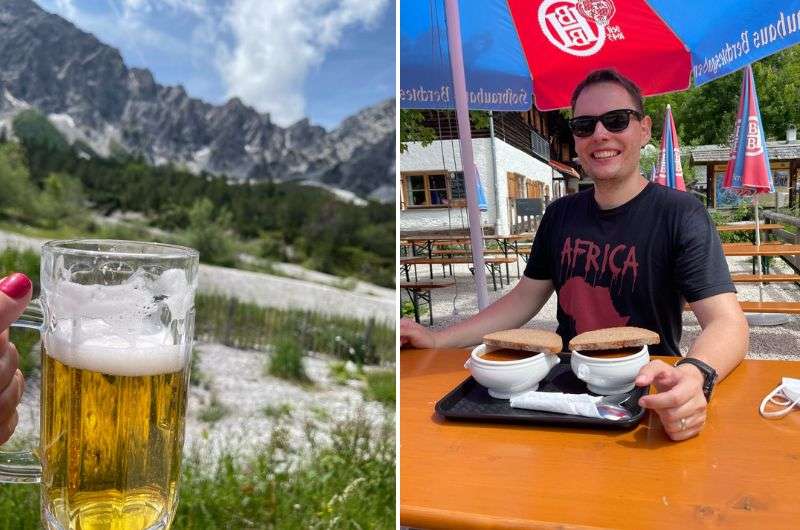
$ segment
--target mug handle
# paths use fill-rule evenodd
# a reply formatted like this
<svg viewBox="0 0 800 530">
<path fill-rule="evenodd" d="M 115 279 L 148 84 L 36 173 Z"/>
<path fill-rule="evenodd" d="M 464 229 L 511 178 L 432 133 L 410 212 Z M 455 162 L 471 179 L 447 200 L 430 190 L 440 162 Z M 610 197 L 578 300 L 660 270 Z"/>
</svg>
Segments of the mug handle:
<svg viewBox="0 0 800 530">
<path fill-rule="evenodd" d="M 40 483 L 42 474 L 42 469 L 40 461 L 33 451 L 4 451 L 0 448 L 0 483 Z M 44 319 L 40 300 L 36 299 L 31 301 L 19 319 L 13 323 L 10 327 L 33 329 L 42 333 Z"/>
</svg>

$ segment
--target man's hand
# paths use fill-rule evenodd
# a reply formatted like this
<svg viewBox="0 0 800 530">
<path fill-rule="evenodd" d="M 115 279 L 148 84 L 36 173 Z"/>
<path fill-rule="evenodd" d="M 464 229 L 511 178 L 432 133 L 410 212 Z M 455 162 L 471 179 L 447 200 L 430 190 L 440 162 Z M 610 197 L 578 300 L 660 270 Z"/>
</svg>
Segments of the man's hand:
<svg viewBox="0 0 800 530">
<path fill-rule="evenodd" d="M 24 388 L 24 382 L 22 372 L 18 369 L 19 357 L 16 347 L 9 341 L 8 328 L 21 314 L 30 300 L 32 283 L 24 274 L 14 273 L 0 280 L 0 327 L 3 331 L 0 335 L 0 445 L 6 442 L 13 433 L 18 421 L 16 409 L 21 399 Z"/>
<path fill-rule="evenodd" d="M 702 390 L 704 377 L 696 367 L 686 364 L 676 367 L 667 364 L 660 360 L 655 360 L 642 367 L 635 381 L 636 386 L 642 387 L 652 384 L 656 387 L 657 393 L 641 397 L 639 402 L 640 406 L 650 409 L 657 413 L 668 436 L 674 441 L 681 441 L 697 435 L 705 426 L 707 402 Z"/>
<path fill-rule="evenodd" d="M 433 331 L 409 319 L 400 319 L 400 343 L 401 347 L 405 346 L 422 349 L 435 348 L 436 344 L 435 335 Z"/>
</svg>

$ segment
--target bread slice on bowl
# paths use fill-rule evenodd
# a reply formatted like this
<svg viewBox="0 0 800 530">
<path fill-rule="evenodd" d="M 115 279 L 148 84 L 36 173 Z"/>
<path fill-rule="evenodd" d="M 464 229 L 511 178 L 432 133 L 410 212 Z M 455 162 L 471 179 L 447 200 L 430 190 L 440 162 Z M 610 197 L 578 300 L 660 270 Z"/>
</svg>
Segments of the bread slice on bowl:
<svg viewBox="0 0 800 530">
<path fill-rule="evenodd" d="M 559 335 L 551 331 L 535 329 L 512 329 L 491 333 L 483 337 L 484 344 L 488 346 L 535 352 L 558 353 L 562 350 L 562 340 Z"/>
<path fill-rule="evenodd" d="M 651 345 L 660 343 L 660 337 L 657 333 L 643 328 L 635 327 L 616 327 L 594 330 L 579 334 L 569 341 L 569 349 L 572 351 L 585 351 L 610 350 Z"/>
</svg>

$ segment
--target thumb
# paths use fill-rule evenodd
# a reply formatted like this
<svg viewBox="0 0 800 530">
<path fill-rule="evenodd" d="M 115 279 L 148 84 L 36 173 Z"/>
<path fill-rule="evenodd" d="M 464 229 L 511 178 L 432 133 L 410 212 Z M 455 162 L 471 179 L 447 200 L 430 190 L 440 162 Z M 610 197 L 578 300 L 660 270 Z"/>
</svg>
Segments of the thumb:
<svg viewBox="0 0 800 530">
<path fill-rule="evenodd" d="M 0 331 L 7 329 L 23 312 L 30 301 L 32 292 L 32 282 L 25 274 L 19 273 L 13 273 L 0 280 L 0 312 Z"/>
</svg>

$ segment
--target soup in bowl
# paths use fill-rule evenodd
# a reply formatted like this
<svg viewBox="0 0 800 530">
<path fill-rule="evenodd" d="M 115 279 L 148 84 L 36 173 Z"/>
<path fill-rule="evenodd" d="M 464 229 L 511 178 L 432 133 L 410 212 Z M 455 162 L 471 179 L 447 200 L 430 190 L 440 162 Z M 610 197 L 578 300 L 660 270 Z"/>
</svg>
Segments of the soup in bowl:
<svg viewBox="0 0 800 530">
<path fill-rule="evenodd" d="M 469 369 L 472 376 L 478 383 L 487 388 L 490 396 L 499 399 L 508 399 L 517 394 L 537 389 L 539 384 L 547 375 L 553 367 L 559 363 L 559 357 L 551 353 L 541 353 L 490 346 L 483 344 L 473 349 L 469 358 L 465 364 L 465 368 Z"/>
<path fill-rule="evenodd" d="M 650 362 L 647 344 L 641 347 L 584 351 L 580 352 L 573 350 L 571 357 L 571 369 L 577 377 L 586 383 L 589 390 L 595 394 L 608 395 L 629 392 L 635 387 L 634 382 L 641 368 Z"/>
</svg>

